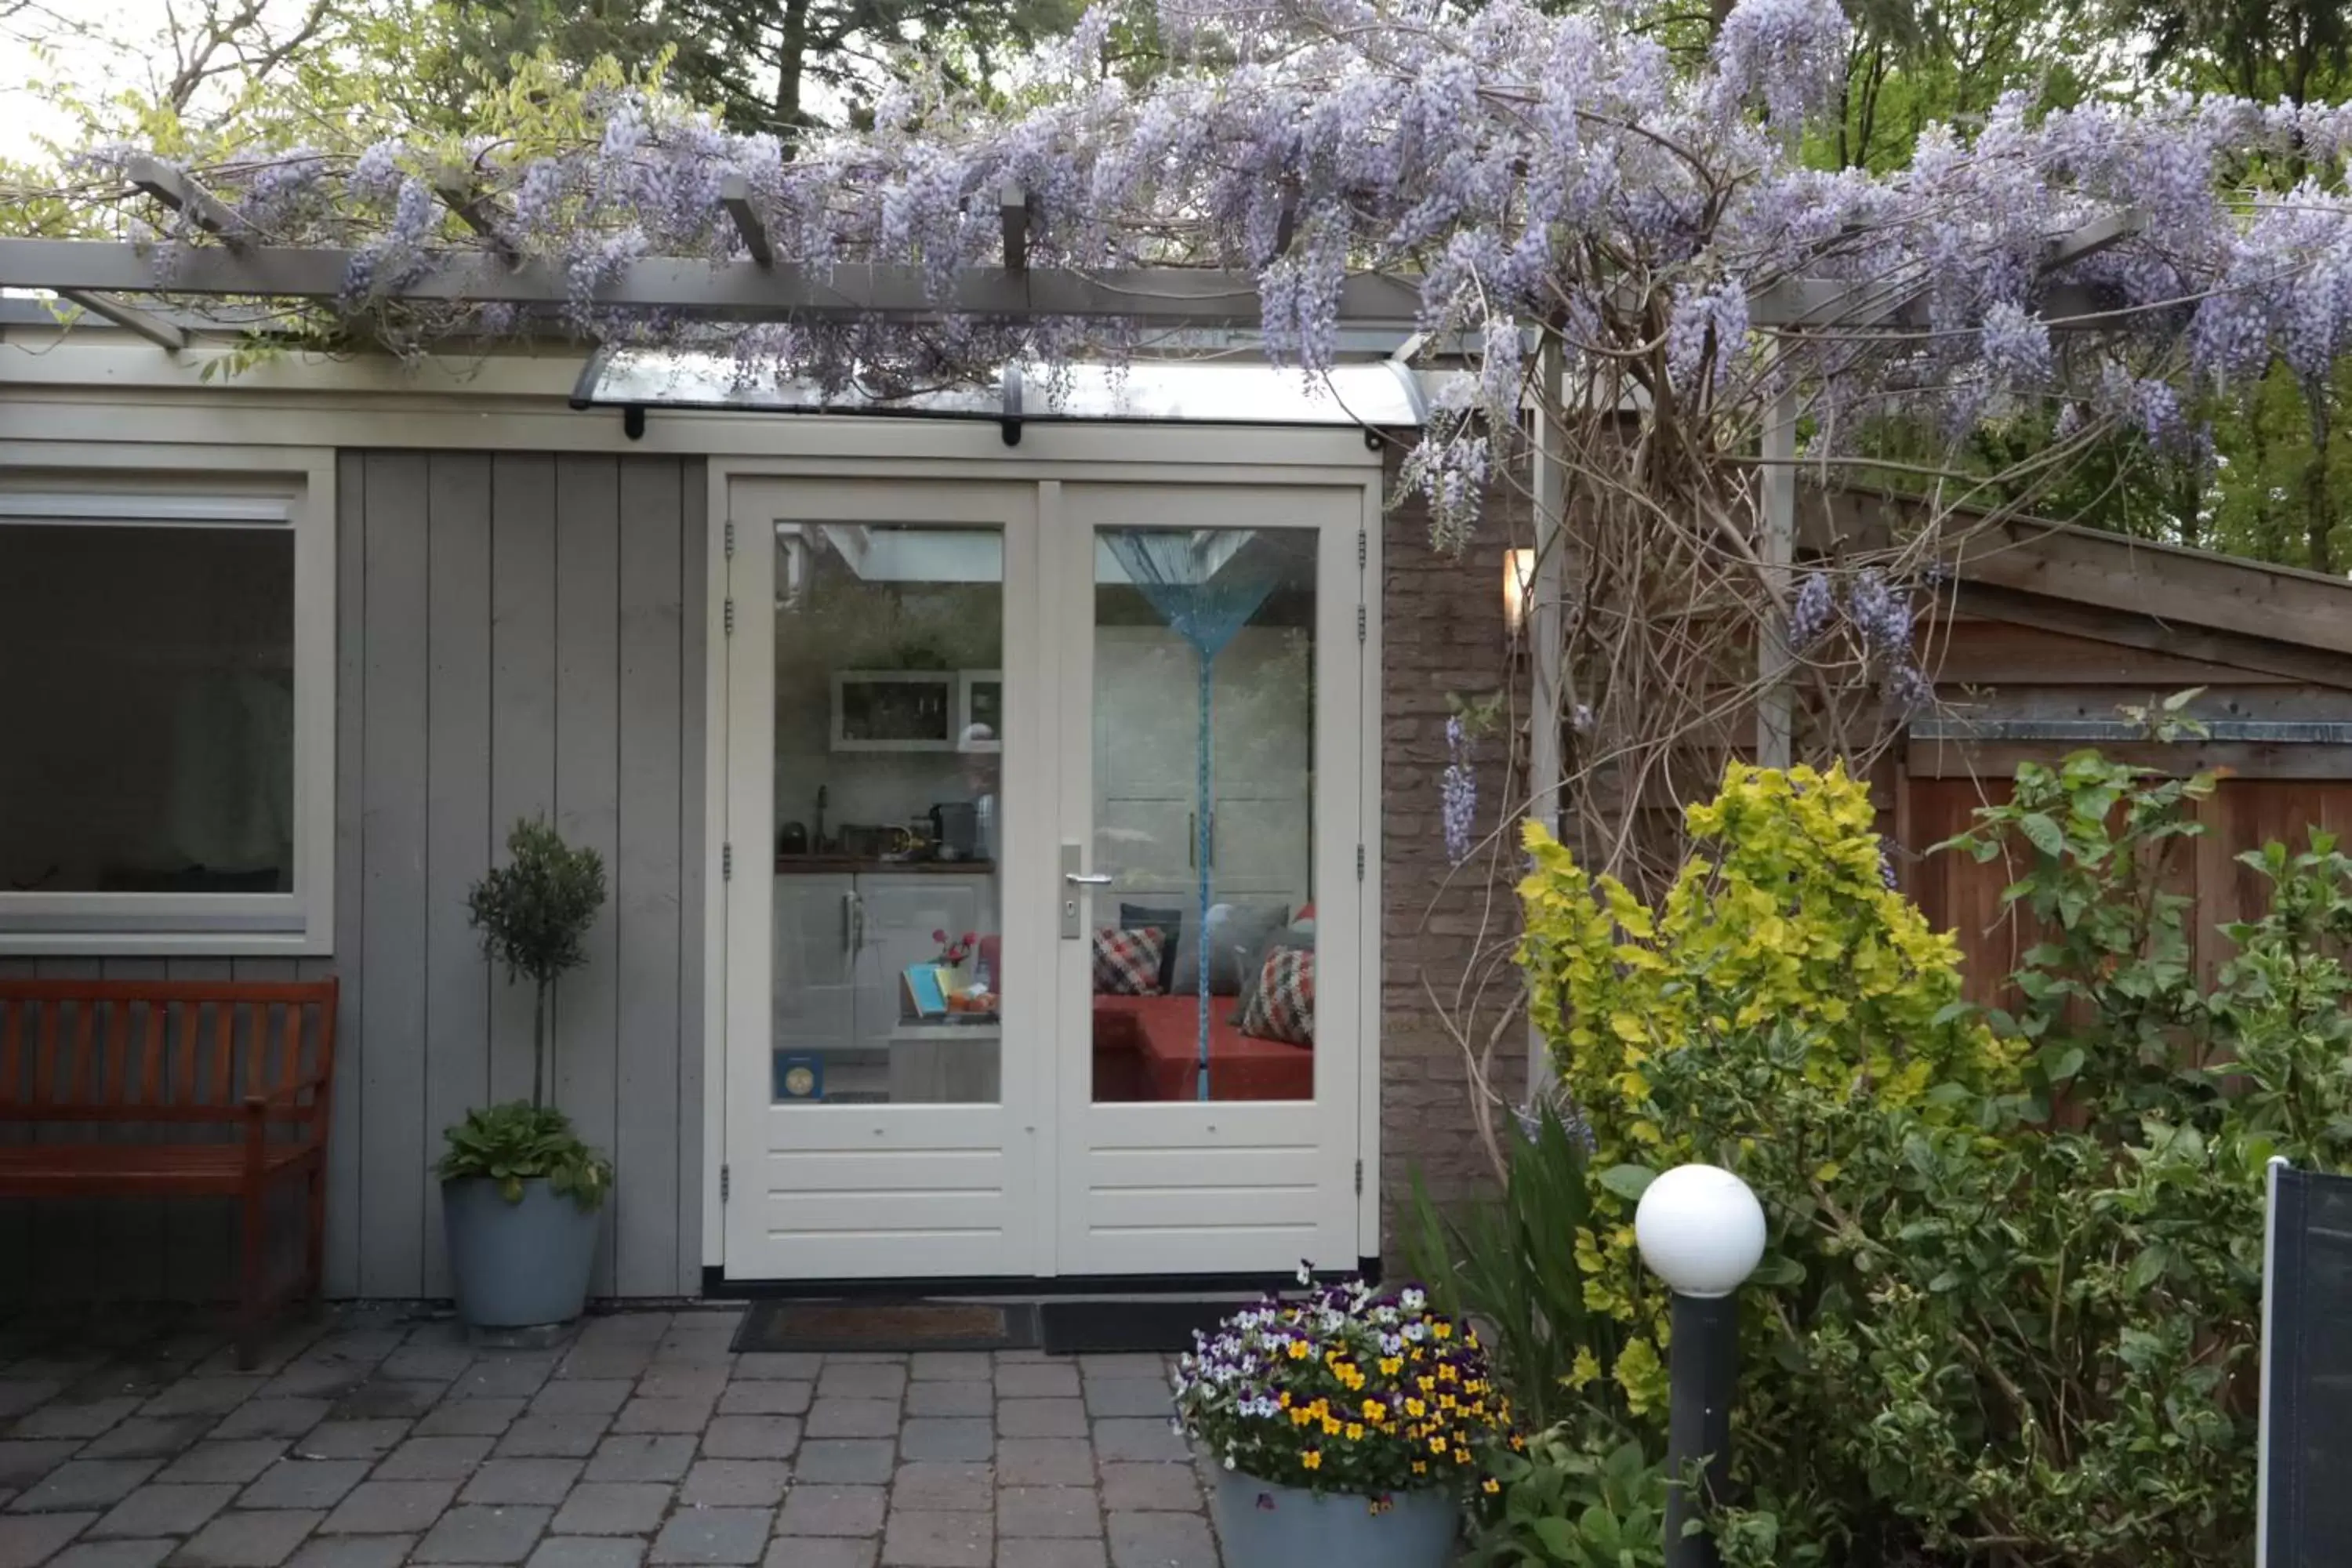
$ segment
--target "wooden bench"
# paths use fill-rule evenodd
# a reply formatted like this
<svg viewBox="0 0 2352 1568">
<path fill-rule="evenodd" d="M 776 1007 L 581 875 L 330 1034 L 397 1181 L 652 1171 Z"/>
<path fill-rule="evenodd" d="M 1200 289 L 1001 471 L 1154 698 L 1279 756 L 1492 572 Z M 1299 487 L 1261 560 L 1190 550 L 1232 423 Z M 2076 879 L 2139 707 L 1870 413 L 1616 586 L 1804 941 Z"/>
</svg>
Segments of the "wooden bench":
<svg viewBox="0 0 2352 1568">
<path fill-rule="evenodd" d="M 240 1366 L 252 1365 L 270 1310 L 298 1289 L 315 1300 L 322 1284 L 325 1154 L 330 1121 L 338 985 L 332 978 L 315 983 L 278 984 L 0 980 L 0 1197 L 207 1195 L 236 1199 L 241 1234 L 236 1333 Z M 306 1201 L 307 1245 L 299 1277 L 271 1282 L 266 1247 L 267 1200 L 274 1190 L 299 1182 Z M 39 1141 L 17 1141 L 37 1127 Z"/>
</svg>

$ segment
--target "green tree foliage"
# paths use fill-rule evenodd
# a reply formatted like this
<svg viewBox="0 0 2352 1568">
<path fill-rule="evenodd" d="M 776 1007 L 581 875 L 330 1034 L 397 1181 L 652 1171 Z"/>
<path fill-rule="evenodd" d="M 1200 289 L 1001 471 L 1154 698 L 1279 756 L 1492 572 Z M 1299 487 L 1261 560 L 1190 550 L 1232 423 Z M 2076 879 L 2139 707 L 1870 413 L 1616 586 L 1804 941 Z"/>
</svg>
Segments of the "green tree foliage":
<svg viewBox="0 0 2352 1568">
<path fill-rule="evenodd" d="M 606 897 L 605 878 L 601 857 L 591 847 L 572 848 L 542 818 L 519 820 L 508 839 L 509 862 L 488 871 L 467 892 L 470 924 L 481 934 L 487 958 L 505 968 L 509 984 L 528 980 L 534 987 L 532 1107 L 543 1105 L 547 1055 L 547 1012 L 555 983 L 562 974 L 586 963 L 585 937 Z"/>
</svg>

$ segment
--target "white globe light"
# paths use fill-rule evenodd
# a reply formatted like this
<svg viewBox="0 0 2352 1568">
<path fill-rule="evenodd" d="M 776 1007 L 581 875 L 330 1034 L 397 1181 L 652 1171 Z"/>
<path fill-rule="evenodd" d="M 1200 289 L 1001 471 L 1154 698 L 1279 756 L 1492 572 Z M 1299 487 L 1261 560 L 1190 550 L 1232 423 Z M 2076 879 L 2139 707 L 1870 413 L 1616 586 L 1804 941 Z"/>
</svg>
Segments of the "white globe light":
<svg viewBox="0 0 2352 1568">
<path fill-rule="evenodd" d="M 1709 1164 L 1693 1163 L 1674 1168 L 1654 1178 L 1639 1200 L 1635 1219 L 1636 1240 L 1645 1265 L 1677 1292 L 1696 1298 L 1720 1298 L 1734 1292 L 1760 1261 L 1766 1243 L 1766 1220 L 1759 1203 L 1747 1184 L 1734 1173 Z"/>
</svg>

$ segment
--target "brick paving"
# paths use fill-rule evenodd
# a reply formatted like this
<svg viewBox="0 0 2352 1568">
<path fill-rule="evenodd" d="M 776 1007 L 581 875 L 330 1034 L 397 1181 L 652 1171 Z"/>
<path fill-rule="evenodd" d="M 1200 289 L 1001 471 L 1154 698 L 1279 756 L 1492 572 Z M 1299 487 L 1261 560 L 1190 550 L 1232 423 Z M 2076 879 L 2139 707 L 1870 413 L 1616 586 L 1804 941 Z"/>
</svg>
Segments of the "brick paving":
<svg viewBox="0 0 2352 1568">
<path fill-rule="evenodd" d="M 221 1336 L 167 1321 L 0 1324 L 0 1568 L 1220 1568 L 1199 1472 L 1166 1423 L 1166 1364 L 1156 1355 L 1048 1359 L 1035 1352 L 815 1355 L 731 1353 L 736 1309 L 625 1312 L 592 1319 L 568 1345 L 543 1351 L 474 1350 L 452 1322 L 362 1306 L 286 1332 L 253 1373 L 239 1373 Z"/>
</svg>

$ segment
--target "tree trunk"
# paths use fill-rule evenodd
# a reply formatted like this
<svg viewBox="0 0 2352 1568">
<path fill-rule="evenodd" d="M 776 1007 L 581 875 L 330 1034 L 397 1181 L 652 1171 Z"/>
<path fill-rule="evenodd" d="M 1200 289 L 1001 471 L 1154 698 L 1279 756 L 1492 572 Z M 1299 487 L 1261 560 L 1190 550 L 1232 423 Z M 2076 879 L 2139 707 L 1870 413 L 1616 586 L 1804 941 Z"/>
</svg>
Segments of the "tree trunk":
<svg viewBox="0 0 2352 1568">
<path fill-rule="evenodd" d="M 807 47 L 808 0 L 785 0 L 780 22 L 780 34 L 777 56 L 779 76 L 773 109 L 778 132 L 789 150 L 804 124 L 802 104 L 802 83 Z"/>
<path fill-rule="evenodd" d="M 2331 534 L 2334 524 L 2327 472 L 2331 427 L 2329 406 L 2330 389 L 2324 381 L 2306 385 L 2305 394 L 2310 405 L 2311 448 L 2304 478 L 2308 565 L 2312 571 L 2332 574 L 2336 569 L 2333 560 Z"/>
<path fill-rule="evenodd" d="M 533 1072 L 532 1102 L 534 1109 L 544 1108 L 544 1085 L 546 1016 L 549 984 L 542 980 L 536 984 L 534 1002 L 533 1034 Z"/>
</svg>

